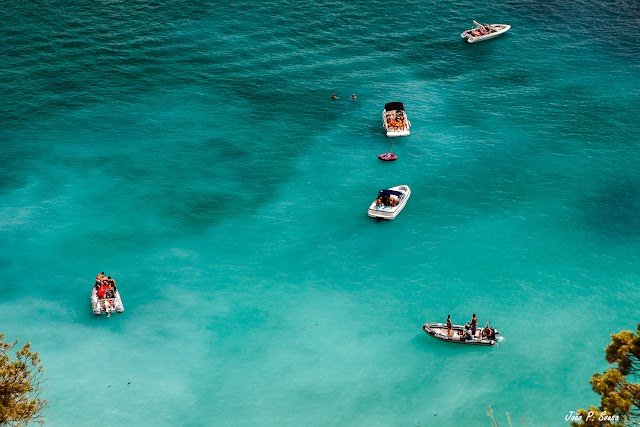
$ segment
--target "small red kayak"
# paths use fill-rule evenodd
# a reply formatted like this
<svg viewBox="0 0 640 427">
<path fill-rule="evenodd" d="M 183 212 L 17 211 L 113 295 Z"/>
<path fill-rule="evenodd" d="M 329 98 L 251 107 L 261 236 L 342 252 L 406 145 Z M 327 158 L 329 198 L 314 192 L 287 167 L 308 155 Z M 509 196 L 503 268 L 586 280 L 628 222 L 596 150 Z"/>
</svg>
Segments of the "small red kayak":
<svg viewBox="0 0 640 427">
<path fill-rule="evenodd" d="M 379 159 L 385 161 L 393 161 L 398 159 L 397 155 L 389 152 L 390 153 L 383 153 L 378 156 Z"/>
</svg>

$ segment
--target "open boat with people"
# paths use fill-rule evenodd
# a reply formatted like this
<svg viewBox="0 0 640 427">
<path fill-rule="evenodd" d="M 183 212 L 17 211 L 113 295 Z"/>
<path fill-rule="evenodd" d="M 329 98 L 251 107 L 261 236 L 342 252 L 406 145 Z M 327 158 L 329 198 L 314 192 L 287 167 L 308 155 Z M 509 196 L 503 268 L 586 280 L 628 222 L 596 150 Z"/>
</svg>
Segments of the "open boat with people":
<svg viewBox="0 0 640 427">
<path fill-rule="evenodd" d="M 386 131 L 386 135 L 390 137 L 409 136 L 411 124 L 407 117 L 407 115 L 402 102 L 391 102 L 386 104 L 382 113 L 382 118 L 383 126 Z"/>
<path fill-rule="evenodd" d="M 370 205 L 368 212 L 368 217 L 391 220 L 395 218 L 404 208 L 411 194 L 410 186 L 404 185 L 400 185 L 386 189 L 382 189 L 379 191 L 377 199 Z"/>
<path fill-rule="evenodd" d="M 94 315 L 98 316 L 103 313 L 107 313 L 108 318 L 113 310 L 121 314 L 124 310 L 123 304 L 119 292 L 116 287 L 115 282 L 110 276 L 106 277 L 99 275 L 98 276 L 92 289 L 90 299 Z"/>
<path fill-rule="evenodd" d="M 446 342 L 482 346 L 495 346 L 498 340 L 496 336 L 501 333 L 488 325 L 491 323 L 489 321 L 484 328 L 478 328 L 473 331 L 468 322 L 466 325 L 451 325 L 451 330 L 449 331 L 447 324 L 439 323 L 425 323 L 422 327 L 425 333 L 434 338 Z"/>
<path fill-rule="evenodd" d="M 499 35 L 503 34 L 511 28 L 511 26 L 506 24 L 480 24 L 474 20 L 473 23 L 476 26 L 473 28 L 465 31 L 460 35 L 464 39 L 469 43 L 473 43 L 491 39 Z"/>
</svg>

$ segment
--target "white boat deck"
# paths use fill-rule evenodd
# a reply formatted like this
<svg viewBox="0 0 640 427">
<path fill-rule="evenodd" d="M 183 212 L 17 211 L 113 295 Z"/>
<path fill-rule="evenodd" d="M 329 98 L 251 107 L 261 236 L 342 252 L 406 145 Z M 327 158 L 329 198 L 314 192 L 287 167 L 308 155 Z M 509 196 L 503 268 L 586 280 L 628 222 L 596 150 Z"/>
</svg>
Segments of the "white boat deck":
<svg viewBox="0 0 640 427">
<path fill-rule="evenodd" d="M 380 203 L 378 198 L 371 204 L 368 210 L 368 216 L 375 218 L 391 220 L 395 218 L 404 208 L 411 194 L 410 188 L 406 185 L 399 185 L 401 186 L 392 187 L 387 189 L 398 193 L 396 194 L 388 194 L 388 202 Z M 388 190 L 380 190 L 384 192 Z"/>
<path fill-rule="evenodd" d="M 402 109 L 396 110 L 393 109 L 389 110 L 384 109 L 382 115 L 383 127 L 385 128 L 387 136 L 391 137 L 406 136 L 410 135 L 410 130 L 411 124 L 406 115 L 406 111 Z"/>
<path fill-rule="evenodd" d="M 469 43 L 473 43 L 491 39 L 508 31 L 512 26 L 505 24 L 480 24 L 475 21 L 473 21 L 476 27 L 465 31 L 460 36 Z"/>
</svg>

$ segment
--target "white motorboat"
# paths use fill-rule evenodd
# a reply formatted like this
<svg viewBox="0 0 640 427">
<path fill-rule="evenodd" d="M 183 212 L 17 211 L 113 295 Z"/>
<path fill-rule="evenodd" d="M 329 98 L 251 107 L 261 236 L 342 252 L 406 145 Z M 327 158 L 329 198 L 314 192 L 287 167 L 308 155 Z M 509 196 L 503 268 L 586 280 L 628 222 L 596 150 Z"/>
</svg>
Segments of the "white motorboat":
<svg viewBox="0 0 640 427">
<path fill-rule="evenodd" d="M 390 137 L 409 136 L 411 124 L 408 119 L 402 102 L 392 102 L 386 104 L 382 113 L 382 118 L 383 126 L 386 131 L 386 135 Z"/>
<path fill-rule="evenodd" d="M 475 26 L 474 28 L 465 31 L 460 35 L 464 39 L 469 43 L 473 43 L 491 39 L 505 33 L 507 31 L 512 27 L 506 24 L 480 24 L 474 20 L 473 22 Z"/>
<path fill-rule="evenodd" d="M 115 286 L 110 286 L 109 284 L 97 283 L 93 287 L 91 293 L 91 303 L 94 315 L 98 316 L 103 313 L 106 313 L 108 317 L 114 311 L 121 313 L 124 311 L 123 305 L 119 292 Z"/>
<path fill-rule="evenodd" d="M 400 185 L 387 189 L 383 189 L 379 191 L 377 199 L 370 205 L 368 212 L 368 217 L 391 220 L 395 218 L 404 208 L 411 194 L 410 188 L 406 185 Z"/>
<path fill-rule="evenodd" d="M 477 328 L 473 333 L 468 324 L 464 326 L 460 325 L 452 325 L 451 332 L 449 333 L 447 325 L 442 323 L 425 323 L 422 328 L 430 336 L 436 339 L 447 342 L 471 345 L 488 346 L 495 346 L 498 340 L 496 336 L 501 333 L 490 327 L 488 321 L 484 328 Z"/>
</svg>

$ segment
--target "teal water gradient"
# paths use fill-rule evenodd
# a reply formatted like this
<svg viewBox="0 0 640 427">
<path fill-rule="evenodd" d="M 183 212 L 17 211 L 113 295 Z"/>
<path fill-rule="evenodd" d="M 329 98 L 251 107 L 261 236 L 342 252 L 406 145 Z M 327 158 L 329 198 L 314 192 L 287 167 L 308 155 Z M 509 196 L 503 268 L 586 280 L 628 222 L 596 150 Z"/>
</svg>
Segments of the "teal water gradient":
<svg viewBox="0 0 640 427">
<path fill-rule="evenodd" d="M 0 296 L 0 332 L 31 342 L 47 369 L 48 426 L 90 425 L 433 426 L 492 425 L 484 411 L 490 403 L 501 421 L 526 417 L 528 425 L 564 425 L 567 412 L 598 402 L 588 383 L 591 374 L 606 368 L 602 351 L 612 333 L 637 325 L 640 200 L 639 50 L 635 35 L 640 10 L 635 2 L 419 2 L 350 1 L 301 4 L 281 0 L 260 4 L 243 0 L 232 4 L 215 1 L 180 2 L 6 3 L 0 7 L 0 95 Z M 466 322 L 474 312 L 501 330 L 505 340 L 496 348 L 466 348 L 433 341 L 420 330 L 424 320 Z M 126 311 L 109 319 L 93 317 L 88 299 L 92 278 L 101 270 L 117 278 Z M 413 194 L 402 214 L 393 222 L 375 222 L 365 211 L 381 187 L 409 183 Z M 384 136 L 379 117 L 385 101 L 404 101 L 412 125 L 412 136 L 392 141 Z M 459 35 L 474 20 L 512 24 L 509 34 L 477 46 L 463 43 Z M 401 159 L 382 163 L 376 154 L 393 149 Z"/>
</svg>

